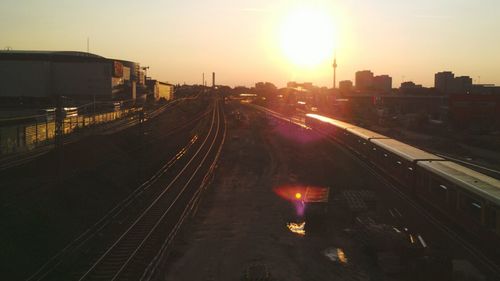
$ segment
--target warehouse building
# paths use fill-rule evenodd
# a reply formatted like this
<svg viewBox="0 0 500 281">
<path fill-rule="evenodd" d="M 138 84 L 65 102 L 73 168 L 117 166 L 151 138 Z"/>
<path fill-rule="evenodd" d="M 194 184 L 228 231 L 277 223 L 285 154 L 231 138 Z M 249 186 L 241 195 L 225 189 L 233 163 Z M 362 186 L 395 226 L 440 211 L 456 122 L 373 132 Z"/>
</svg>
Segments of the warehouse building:
<svg viewBox="0 0 500 281">
<path fill-rule="evenodd" d="M 145 87 L 139 83 L 141 72 L 139 63 L 110 59 L 90 53 L 68 51 L 0 51 L 0 98 L 28 97 L 33 98 L 48 98 L 60 95 L 74 99 L 89 99 L 94 98 L 104 100 L 122 100 L 136 97 L 136 87 Z"/>
<path fill-rule="evenodd" d="M 156 99 L 154 100 L 164 99 L 168 101 L 174 98 L 174 87 L 173 85 L 155 80 L 149 79 L 145 81 L 150 92 L 152 98 Z"/>
</svg>

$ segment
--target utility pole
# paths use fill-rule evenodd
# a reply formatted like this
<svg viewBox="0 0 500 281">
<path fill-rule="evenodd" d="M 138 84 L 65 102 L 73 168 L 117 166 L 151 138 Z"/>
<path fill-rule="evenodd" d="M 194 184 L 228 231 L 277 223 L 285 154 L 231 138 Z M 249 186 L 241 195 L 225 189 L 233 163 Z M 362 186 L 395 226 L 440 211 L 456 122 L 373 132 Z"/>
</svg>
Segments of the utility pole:
<svg viewBox="0 0 500 281">
<path fill-rule="evenodd" d="M 61 184 L 63 180 L 63 149 L 64 141 L 63 137 L 64 131 L 64 114 L 62 102 L 62 97 L 58 94 L 56 97 L 55 125 L 55 149 L 57 156 L 57 175 L 58 183 Z"/>
<path fill-rule="evenodd" d="M 138 113 L 139 124 L 140 132 L 138 139 L 140 149 L 138 151 L 137 160 L 136 160 L 138 164 L 138 176 L 137 174 L 138 183 L 142 183 L 142 177 L 144 162 L 144 152 L 142 148 L 144 147 L 146 130 L 145 129 L 145 117 L 144 108 L 142 108 Z"/>
<path fill-rule="evenodd" d="M 63 138 L 64 130 L 64 112 L 62 99 L 61 95 L 57 91 L 55 84 L 54 62 L 50 62 L 49 67 L 49 85 L 50 91 L 53 97 L 55 97 L 55 114 L 54 123 L 55 127 L 54 134 L 54 143 L 56 158 L 56 176 L 58 184 L 62 184 L 63 180 L 63 148 L 64 142 Z"/>
<path fill-rule="evenodd" d="M 92 112 L 92 126 L 95 130 L 96 118 L 96 96 L 94 91 L 93 95 Z"/>
</svg>

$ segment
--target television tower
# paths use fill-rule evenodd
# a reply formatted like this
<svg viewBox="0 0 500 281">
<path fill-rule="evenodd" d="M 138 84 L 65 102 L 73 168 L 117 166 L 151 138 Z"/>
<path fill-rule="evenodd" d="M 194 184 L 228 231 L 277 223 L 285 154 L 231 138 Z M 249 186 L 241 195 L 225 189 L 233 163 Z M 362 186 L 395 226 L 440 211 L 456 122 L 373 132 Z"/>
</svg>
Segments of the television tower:
<svg viewBox="0 0 500 281">
<path fill-rule="evenodd" d="M 332 64 L 333 68 L 333 89 L 336 89 L 336 70 L 337 66 L 336 59 L 336 52 L 334 55 L 333 66 Z"/>
</svg>

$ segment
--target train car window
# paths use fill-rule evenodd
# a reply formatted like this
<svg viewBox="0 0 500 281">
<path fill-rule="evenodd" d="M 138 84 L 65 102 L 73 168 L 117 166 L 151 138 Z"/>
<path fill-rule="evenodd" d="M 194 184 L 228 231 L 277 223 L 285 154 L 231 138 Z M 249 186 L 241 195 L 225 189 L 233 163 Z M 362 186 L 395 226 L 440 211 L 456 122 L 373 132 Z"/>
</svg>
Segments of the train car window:
<svg viewBox="0 0 500 281">
<path fill-rule="evenodd" d="M 497 217 L 500 211 L 500 210 L 497 209 L 491 206 L 487 206 L 485 210 L 485 223 L 487 228 L 494 231 L 497 231 Z"/>
<path fill-rule="evenodd" d="M 414 177 L 414 172 L 413 174 L 414 169 L 411 167 L 407 167 L 407 169 L 403 171 L 405 179 L 406 182 L 412 185 L 413 185 L 415 180 Z"/>
<path fill-rule="evenodd" d="M 468 215 L 475 220 L 479 222 L 481 221 L 482 207 L 482 205 L 480 201 L 475 199 L 470 196 L 465 194 L 461 194 L 460 206 L 460 210 L 467 214 Z"/>
<path fill-rule="evenodd" d="M 384 155 L 385 162 L 383 163 L 386 165 L 388 164 L 385 164 L 386 163 L 390 163 L 390 158 L 388 154 L 384 154 Z"/>
<path fill-rule="evenodd" d="M 438 181 L 436 179 L 432 178 L 431 180 L 431 184 L 430 188 L 432 199 L 436 201 L 437 202 L 445 202 L 446 200 L 447 190 L 446 186 L 442 184 Z"/>
<path fill-rule="evenodd" d="M 447 188 L 449 189 L 447 190 L 448 194 L 449 209 L 454 212 L 456 210 L 457 204 L 457 193 L 456 188 L 457 187 L 448 185 Z"/>
<path fill-rule="evenodd" d="M 426 171 L 424 170 L 417 170 L 417 178 L 416 176 L 417 183 L 416 192 L 419 193 L 428 193 L 428 187 L 429 177 Z"/>
</svg>

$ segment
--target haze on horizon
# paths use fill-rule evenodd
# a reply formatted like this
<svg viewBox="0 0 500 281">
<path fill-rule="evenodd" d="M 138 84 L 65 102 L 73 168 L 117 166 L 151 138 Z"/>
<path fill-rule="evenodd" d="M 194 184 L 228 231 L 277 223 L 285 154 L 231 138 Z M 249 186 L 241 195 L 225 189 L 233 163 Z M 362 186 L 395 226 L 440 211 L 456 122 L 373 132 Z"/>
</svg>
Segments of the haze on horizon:
<svg viewBox="0 0 500 281">
<path fill-rule="evenodd" d="M 435 71 L 452 70 L 458 75 L 468 75 L 478 82 L 500 84 L 500 2 L 494 0 L 474 1 L 460 0 L 382 1 L 340 0 L 318 1 L 254 1 L 232 0 L 196 1 L 192 0 L 176 1 L 148 1 L 112 0 L 108 1 L 4 0 L 0 12 L 0 49 L 9 47 L 15 50 L 65 50 L 86 51 L 88 36 L 90 40 L 90 52 L 107 57 L 136 61 L 150 68 L 148 75 L 163 81 L 192 84 L 201 82 L 201 73 L 217 72 L 218 84 L 251 86 L 258 81 L 269 81 L 283 87 L 287 81 L 309 81 L 321 86 L 331 87 L 333 51 L 337 52 L 337 80 L 354 80 L 354 71 L 368 69 L 378 74 L 387 74 L 393 77 L 393 86 L 398 87 L 403 78 L 427 86 L 432 86 Z M 310 40 L 319 40 L 317 44 L 297 45 Z M 301 23 L 318 21 L 310 26 Z M 295 38 L 291 31 L 299 29 Z"/>
</svg>

